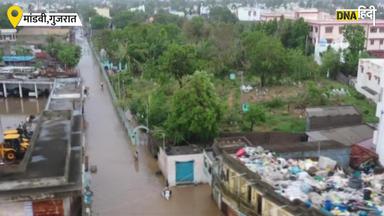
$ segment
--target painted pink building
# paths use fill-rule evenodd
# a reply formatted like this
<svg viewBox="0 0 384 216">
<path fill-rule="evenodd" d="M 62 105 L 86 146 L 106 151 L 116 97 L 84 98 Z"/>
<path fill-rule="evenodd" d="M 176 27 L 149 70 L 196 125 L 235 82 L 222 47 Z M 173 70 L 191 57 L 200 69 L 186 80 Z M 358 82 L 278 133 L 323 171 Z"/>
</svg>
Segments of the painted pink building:
<svg viewBox="0 0 384 216">
<path fill-rule="evenodd" d="M 336 43 L 341 43 L 345 42 L 343 35 L 343 29 L 346 25 L 357 24 L 361 25 L 365 28 L 366 38 L 365 47 L 367 51 L 384 51 L 384 20 L 376 20 L 376 24 L 377 25 L 373 26 L 372 20 L 346 21 L 340 21 L 333 19 L 328 19 L 326 20 L 306 20 L 309 24 L 311 29 L 310 38 L 313 44 L 316 44 L 322 41 L 326 41 L 328 45 L 329 44 Z"/>
</svg>

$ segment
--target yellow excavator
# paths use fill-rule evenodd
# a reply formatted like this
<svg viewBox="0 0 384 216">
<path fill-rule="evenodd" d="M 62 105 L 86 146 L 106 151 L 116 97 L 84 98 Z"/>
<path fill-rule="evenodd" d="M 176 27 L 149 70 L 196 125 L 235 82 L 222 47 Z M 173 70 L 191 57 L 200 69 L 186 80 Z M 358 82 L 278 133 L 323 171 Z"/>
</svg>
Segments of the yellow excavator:
<svg viewBox="0 0 384 216">
<path fill-rule="evenodd" d="M 8 135 L 13 134 L 17 134 L 21 135 L 22 141 L 25 142 L 29 142 L 29 136 L 26 136 L 24 132 L 21 129 L 17 128 L 19 129 L 10 129 L 3 131 L 3 136 L 6 137 Z"/>
<path fill-rule="evenodd" d="M 4 142 L 0 144 L 0 155 L 2 159 L 8 162 L 12 162 L 23 157 L 29 146 L 29 140 L 21 137 L 21 135 L 17 133 L 17 134 L 7 132 L 9 133 L 4 135 Z"/>
</svg>

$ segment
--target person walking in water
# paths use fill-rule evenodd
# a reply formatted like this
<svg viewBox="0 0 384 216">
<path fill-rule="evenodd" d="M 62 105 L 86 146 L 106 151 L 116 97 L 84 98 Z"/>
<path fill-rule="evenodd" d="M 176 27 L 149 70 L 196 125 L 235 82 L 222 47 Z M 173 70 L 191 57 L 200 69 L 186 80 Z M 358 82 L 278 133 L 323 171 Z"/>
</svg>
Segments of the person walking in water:
<svg viewBox="0 0 384 216">
<path fill-rule="evenodd" d="M 135 153 L 135 155 L 134 156 L 136 161 L 138 161 L 138 150 L 136 148 Z"/>
</svg>

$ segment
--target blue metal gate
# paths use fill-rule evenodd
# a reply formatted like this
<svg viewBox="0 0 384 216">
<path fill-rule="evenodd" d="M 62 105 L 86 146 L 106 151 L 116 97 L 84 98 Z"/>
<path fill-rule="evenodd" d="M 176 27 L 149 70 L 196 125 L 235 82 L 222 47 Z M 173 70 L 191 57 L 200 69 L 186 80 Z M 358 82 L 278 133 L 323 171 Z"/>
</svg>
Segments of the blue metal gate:
<svg viewBox="0 0 384 216">
<path fill-rule="evenodd" d="M 193 161 L 181 162 L 176 162 L 176 184 L 191 183 L 195 182 L 194 181 L 194 161 L 192 160 Z"/>
</svg>

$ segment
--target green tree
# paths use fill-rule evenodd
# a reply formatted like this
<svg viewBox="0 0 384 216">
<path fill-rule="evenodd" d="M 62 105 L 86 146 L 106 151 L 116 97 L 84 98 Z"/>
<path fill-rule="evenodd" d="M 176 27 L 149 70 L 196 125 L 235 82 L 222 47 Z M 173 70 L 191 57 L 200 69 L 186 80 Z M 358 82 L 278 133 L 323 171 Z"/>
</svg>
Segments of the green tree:
<svg viewBox="0 0 384 216">
<path fill-rule="evenodd" d="M 170 137 L 172 137 L 176 143 L 180 143 L 184 140 L 191 141 L 207 141 L 213 139 L 218 134 L 219 128 L 219 124 L 222 118 L 222 107 L 219 98 L 216 94 L 213 84 L 209 75 L 203 71 L 197 71 L 192 75 L 188 76 L 185 81 L 185 85 L 173 95 L 170 114 L 166 122 L 166 130 Z"/>
<path fill-rule="evenodd" d="M 314 60 L 312 56 L 308 56 L 304 55 L 302 51 L 298 49 L 287 49 L 287 62 L 288 66 L 287 68 L 289 72 L 289 77 L 296 81 L 299 80 L 303 80 L 315 77 L 318 70 L 318 66 L 316 62 Z"/>
<path fill-rule="evenodd" d="M 322 89 L 316 86 L 317 85 L 313 82 L 310 82 L 308 85 L 307 89 L 306 94 L 304 97 L 305 100 L 307 105 L 312 106 L 322 106 L 327 104 L 328 100 L 328 98 L 326 94 L 325 95 L 325 90 Z"/>
<path fill-rule="evenodd" d="M 236 23 L 238 20 L 236 16 L 226 7 L 214 7 L 210 9 L 209 18 L 211 20 L 215 22 L 234 23 Z"/>
<path fill-rule="evenodd" d="M 346 39 L 349 44 L 349 46 L 344 55 L 345 59 L 346 72 L 347 74 L 356 75 L 358 60 L 360 56 L 360 52 L 363 51 L 364 47 L 365 39 L 365 31 L 363 26 L 359 25 L 347 25 L 344 30 L 343 34 L 345 39 Z"/>
<path fill-rule="evenodd" d="M 0 62 L 2 62 L 3 53 L 3 49 L 0 49 Z"/>
<path fill-rule="evenodd" d="M 320 67 L 322 74 L 327 75 L 332 79 L 336 79 L 337 74 L 340 72 L 341 68 L 340 56 L 340 52 L 338 52 L 331 48 L 329 48 L 326 52 L 322 53 L 322 57 L 321 59 L 322 63 Z"/>
<path fill-rule="evenodd" d="M 245 51 L 245 57 L 248 63 L 248 67 L 251 71 L 253 73 L 259 76 L 261 81 L 261 86 L 263 87 L 267 84 L 273 84 L 273 82 L 280 79 L 284 73 L 286 66 L 287 66 L 286 61 L 285 49 L 281 43 L 277 38 L 272 37 L 268 37 L 265 33 L 259 32 L 253 32 L 246 34 L 243 40 L 243 44 Z"/>
<path fill-rule="evenodd" d="M 259 105 L 251 105 L 249 111 L 243 114 L 243 123 L 244 123 L 249 126 L 249 131 L 253 131 L 254 126 L 258 123 L 262 123 L 266 121 L 266 113 L 263 107 Z"/>
<path fill-rule="evenodd" d="M 66 44 L 62 46 L 58 52 L 57 57 L 59 61 L 64 65 L 66 69 L 68 67 L 71 68 L 75 67 L 78 63 L 80 59 L 81 55 L 81 48 L 78 46 L 76 45 Z"/>
<path fill-rule="evenodd" d="M 91 24 L 92 29 L 102 29 L 107 28 L 109 23 L 109 19 L 99 15 L 96 15 L 92 17 L 90 22 Z"/>
<path fill-rule="evenodd" d="M 97 13 L 95 9 L 91 6 L 88 4 L 84 2 L 80 2 L 79 7 L 78 5 L 77 10 L 82 17 L 82 18 L 84 22 L 88 22 L 90 17 L 97 15 Z"/>
<path fill-rule="evenodd" d="M 172 23 L 178 25 L 179 27 L 182 23 L 183 18 L 180 18 L 180 17 L 176 15 L 170 14 L 168 12 L 161 10 L 159 10 L 157 14 L 154 15 L 154 23 L 163 24 L 170 24 Z"/>
<path fill-rule="evenodd" d="M 309 54 L 308 47 L 311 44 L 307 41 L 308 39 L 310 29 L 308 24 L 302 18 L 294 21 L 284 19 L 279 21 L 275 20 L 266 22 L 261 22 L 254 25 L 251 29 L 255 31 L 261 31 L 271 36 L 274 36 L 279 38 L 284 46 L 284 47 L 289 48 L 294 48 L 302 50 L 305 54 Z"/>
<path fill-rule="evenodd" d="M 195 71 L 195 67 L 194 63 L 195 59 L 195 52 L 194 47 L 189 45 L 185 45 L 171 44 L 168 48 L 160 58 L 160 66 L 164 72 L 172 75 L 178 82 L 180 87 L 182 86 L 182 78 L 186 75 L 191 74 Z"/>
<path fill-rule="evenodd" d="M 113 25 L 117 28 L 123 28 L 129 25 L 133 24 L 137 24 L 142 23 L 147 19 L 147 15 L 145 13 L 141 12 L 121 11 L 123 12 L 118 13 L 113 16 L 112 21 Z"/>
<path fill-rule="evenodd" d="M 280 21 L 282 26 L 281 29 L 280 37 L 282 42 L 285 47 L 290 48 L 297 48 L 303 51 L 304 52 L 306 52 L 306 45 L 310 42 L 306 41 L 308 40 L 308 37 L 310 28 L 307 22 L 303 21 L 305 20 L 301 18 L 295 21 L 287 20 Z"/>
<path fill-rule="evenodd" d="M 9 21 L 7 17 L 7 11 L 10 6 L 12 6 L 12 4 L 5 4 L 1 5 L 0 3 L 0 29 L 8 29 L 13 28 Z"/>
<path fill-rule="evenodd" d="M 192 20 L 188 21 L 185 22 L 183 28 L 186 35 L 191 41 L 196 42 L 208 37 L 210 28 L 205 24 L 204 18 L 200 17 L 193 17 Z"/>
</svg>

